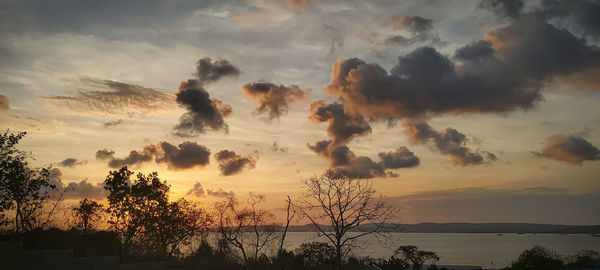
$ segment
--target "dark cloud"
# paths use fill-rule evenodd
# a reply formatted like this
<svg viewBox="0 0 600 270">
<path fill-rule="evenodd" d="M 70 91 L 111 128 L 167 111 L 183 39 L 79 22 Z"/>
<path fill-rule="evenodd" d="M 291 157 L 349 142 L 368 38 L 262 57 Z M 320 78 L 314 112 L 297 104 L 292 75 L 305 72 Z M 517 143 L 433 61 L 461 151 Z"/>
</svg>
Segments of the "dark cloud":
<svg viewBox="0 0 600 270">
<path fill-rule="evenodd" d="M 572 135 L 554 135 L 547 138 L 545 148 L 538 152 L 532 152 L 533 155 L 540 158 L 547 158 L 565 162 L 574 165 L 580 165 L 585 161 L 593 161 L 600 160 L 600 150 L 595 146 L 580 136 Z"/>
<path fill-rule="evenodd" d="M 79 78 L 77 82 L 86 87 L 89 87 L 100 90 L 77 90 L 73 96 L 56 96 L 43 98 L 46 100 L 66 105 L 72 109 L 84 112 L 90 112 L 114 115 L 133 115 L 167 110 L 169 105 L 173 103 L 174 95 L 157 90 L 137 85 L 107 80 L 103 80 L 91 78 Z"/>
<path fill-rule="evenodd" d="M 235 153 L 234 151 L 228 150 L 223 150 L 213 155 L 219 164 L 219 168 L 222 174 L 226 176 L 232 175 L 240 173 L 244 169 L 253 169 L 258 159 L 258 152 L 256 151 L 251 155 L 244 157 Z"/>
<path fill-rule="evenodd" d="M 126 158 L 116 158 L 114 151 L 110 151 L 106 149 L 96 151 L 96 159 L 108 161 L 108 166 L 112 168 L 118 168 L 131 165 L 140 165 L 141 163 L 148 162 L 153 160 L 157 163 L 166 163 L 168 169 L 173 171 L 189 169 L 197 167 L 203 167 L 209 164 L 210 150 L 206 147 L 193 142 L 186 141 L 176 146 L 164 141 L 154 145 L 147 145 L 140 151 L 132 150 Z"/>
<path fill-rule="evenodd" d="M 201 59 L 197 62 L 197 72 L 196 74 L 198 78 L 200 83 L 204 85 L 213 82 L 217 81 L 223 77 L 234 76 L 238 76 L 240 73 L 239 69 L 232 65 L 228 60 L 224 59 L 218 59 L 213 61 L 211 58 L 206 57 Z"/>
<path fill-rule="evenodd" d="M 348 143 L 353 138 L 356 136 L 362 136 L 370 134 L 372 130 L 370 126 L 361 114 L 348 115 L 344 111 L 344 104 L 336 102 L 331 103 L 321 100 L 312 103 L 310 107 L 310 114 L 309 118 L 317 123 L 328 122 L 328 126 L 327 130 L 329 135 L 333 140 L 333 145 L 339 145 Z"/>
<path fill-rule="evenodd" d="M 157 152 L 157 148 L 153 145 L 149 145 L 144 147 L 142 151 L 131 150 L 127 157 L 121 158 L 111 157 L 108 161 L 108 166 L 115 169 L 125 166 L 135 165 L 138 166 L 142 163 L 146 162 L 151 161 L 154 156 L 155 156 Z M 95 154 L 98 155 L 98 152 Z"/>
<path fill-rule="evenodd" d="M 119 120 L 111 121 L 103 123 L 103 126 L 106 128 L 116 126 L 122 124 L 124 121 L 121 119 L 117 119 Z"/>
<path fill-rule="evenodd" d="M 580 0 L 576 1 L 554 0 L 542 0 L 540 9 L 533 12 L 534 15 L 549 18 L 557 18 L 562 21 L 562 23 L 572 27 L 587 36 L 598 38 L 600 35 L 600 2 L 596 0 Z"/>
<path fill-rule="evenodd" d="M 267 119 L 278 119 L 283 114 L 287 113 L 288 107 L 290 103 L 308 98 L 309 90 L 306 92 L 302 91 L 298 86 L 294 85 L 289 86 L 279 85 L 267 82 L 261 82 L 253 82 L 242 86 L 243 93 L 249 98 L 259 103 L 259 105 L 253 112 L 254 115 L 266 114 Z"/>
<path fill-rule="evenodd" d="M 232 191 L 228 191 L 230 192 L 225 191 L 221 188 L 217 189 L 219 190 L 207 189 L 207 193 L 209 196 L 220 197 L 229 197 L 234 195 L 234 192 Z"/>
<path fill-rule="evenodd" d="M 0 95 L 0 110 L 6 110 L 10 109 L 9 101 L 7 97 L 3 95 Z"/>
<path fill-rule="evenodd" d="M 191 79 L 181 83 L 179 87 L 179 91 L 176 96 L 176 101 L 188 111 L 180 117 L 180 123 L 174 127 L 174 135 L 181 137 L 194 137 L 204 133 L 209 130 L 214 130 L 216 131 L 223 130 L 228 133 L 228 127 L 223 118 L 232 115 L 232 110 L 231 106 L 223 103 L 219 100 L 214 98 L 210 98 L 209 93 L 203 88 L 198 80 Z"/>
<path fill-rule="evenodd" d="M 330 161 L 330 167 L 347 172 L 358 177 L 364 178 L 381 177 L 397 177 L 396 173 L 386 170 L 388 169 L 411 168 L 419 165 L 419 158 L 405 147 L 400 147 L 396 150 L 391 152 L 382 152 L 378 154 L 380 161 L 375 163 L 371 158 L 364 156 L 356 156 L 346 145 L 334 145 L 331 140 L 318 141 L 313 145 L 307 144 L 308 148 L 319 155 L 326 158 Z"/>
<path fill-rule="evenodd" d="M 290 149 L 288 147 L 280 146 L 277 142 L 273 142 L 273 143 L 270 149 L 274 152 L 286 152 Z"/>
<path fill-rule="evenodd" d="M 341 31 L 337 28 L 331 25 L 324 24 L 323 27 L 325 31 L 325 34 L 331 39 L 331 43 L 329 52 L 328 53 L 329 55 L 333 55 L 335 53 L 336 49 L 340 48 L 344 46 L 344 37 Z"/>
<path fill-rule="evenodd" d="M 426 117 L 443 114 L 482 113 L 508 112 L 517 109 L 530 109 L 541 97 L 541 90 L 546 82 L 559 76 L 565 76 L 600 67 L 600 52 L 598 47 L 587 44 L 585 40 L 576 37 L 568 31 L 560 29 L 540 19 L 528 17 L 512 21 L 510 25 L 487 33 L 486 38 L 493 50 L 492 54 L 484 49 L 487 43 L 479 41 L 457 50 L 462 64 L 456 65 L 447 57 L 430 47 L 421 47 L 406 55 L 398 58 L 398 62 L 389 73 L 378 64 L 368 63 L 356 58 L 341 60 L 334 65 L 330 83 L 325 92 L 343 99 L 344 111 L 348 114 L 360 114 L 375 120 Z M 587 80 L 596 80 L 592 75 Z"/>
<path fill-rule="evenodd" d="M 522 12 L 524 7 L 524 2 L 521 0 L 483 0 L 478 3 L 478 7 L 483 9 L 487 9 L 493 12 L 502 17 L 508 17 L 515 18 L 519 16 Z"/>
<path fill-rule="evenodd" d="M 158 145 L 159 150 L 156 159 L 157 164 L 163 162 L 167 164 L 169 170 L 181 170 L 205 166 L 209 164 L 210 150 L 206 147 L 193 142 L 186 141 L 176 146 L 166 142 L 160 142 Z"/>
<path fill-rule="evenodd" d="M 392 35 L 385 39 L 384 43 L 390 45 L 399 45 L 406 46 L 421 42 L 425 42 L 429 41 L 431 45 L 445 45 L 448 43 L 441 40 L 438 34 L 433 29 L 433 20 L 428 19 L 418 16 L 393 16 L 383 24 L 384 26 L 396 30 L 406 30 L 412 34 L 409 38 L 403 35 L 396 34 Z"/>
<path fill-rule="evenodd" d="M 468 165 L 476 165 L 488 163 L 493 161 L 497 158 L 495 155 L 489 152 L 475 152 L 465 146 L 467 140 L 466 135 L 452 128 L 448 128 L 441 132 L 434 130 L 431 126 L 424 122 L 412 123 L 413 122 L 403 121 L 404 133 L 409 136 L 409 142 L 416 144 L 423 144 L 432 143 L 442 154 L 450 156 L 455 165 L 467 166 Z"/>
<path fill-rule="evenodd" d="M 192 188 L 186 193 L 186 196 L 190 196 L 201 197 L 205 196 L 206 193 L 204 189 L 199 182 L 196 182 Z"/>
<path fill-rule="evenodd" d="M 87 164 L 87 161 L 84 161 L 78 160 L 74 158 L 67 158 L 62 161 L 58 163 L 59 166 L 72 168 L 78 165 L 83 165 Z"/>
<path fill-rule="evenodd" d="M 218 190 L 208 189 L 204 189 L 198 181 L 186 194 L 186 196 L 204 197 L 207 196 L 222 197 L 226 197 L 233 196 L 235 192 L 231 191 L 227 192 L 220 188 Z"/>
<path fill-rule="evenodd" d="M 114 151 L 105 149 L 101 149 L 103 150 L 98 150 L 95 155 L 96 159 L 101 160 L 107 160 L 113 158 L 115 153 Z"/>
</svg>

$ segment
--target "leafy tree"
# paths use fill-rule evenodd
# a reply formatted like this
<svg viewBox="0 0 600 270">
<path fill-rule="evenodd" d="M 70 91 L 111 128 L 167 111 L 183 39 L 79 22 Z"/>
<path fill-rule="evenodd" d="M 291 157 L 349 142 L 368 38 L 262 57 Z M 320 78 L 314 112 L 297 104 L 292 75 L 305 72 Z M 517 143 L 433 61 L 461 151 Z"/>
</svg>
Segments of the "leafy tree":
<svg viewBox="0 0 600 270">
<path fill-rule="evenodd" d="M 361 237 L 379 232 L 383 226 L 397 215 L 398 210 L 391 206 L 383 196 L 377 196 L 371 182 L 357 177 L 345 171 L 335 170 L 326 170 L 322 175 L 309 178 L 302 182 L 305 190 L 298 209 L 303 216 L 309 219 L 321 235 L 325 236 L 334 247 L 336 252 L 336 268 L 341 270 L 344 254 L 355 241 Z M 360 230 L 360 233 L 350 236 L 346 234 L 353 230 Z M 326 229 L 323 224 L 331 226 L 331 230 Z"/>
<path fill-rule="evenodd" d="M 425 262 L 435 263 L 439 261 L 439 256 L 435 253 L 431 251 L 420 250 L 417 246 L 411 245 L 404 245 L 406 246 L 401 246 L 393 253 L 392 260 L 401 265 L 406 265 L 410 267 L 410 269 L 421 269 L 421 268 Z"/>
<path fill-rule="evenodd" d="M 568 263 L 566 266 L 567 269 L 592 269 L 598 264 L 600 264 L 600 255 L 597 251 L 591 250 L 581 250 L 574 255 L 567 258 Z"/>
<path fill-rule="evenodd" d="M 29 155 L 24 152 L 17 149 L 16 146 L 26 133 L 22 132 L 14 134 L 7 131 L 0 135 L 0 225 L 13 224 L 15 232 L 28 231 L 32 230 L 40 222 L 39 217 L 45 201 L 50 197 L 49 191 L 56 189 L 56 186 L 49 183 L 50 177 L 50 168 L 31 168 L 28 163 Z M 14 218 L 7 218 L 7 211 L 14 211 Z"/>
<path fill-rule="evenodd" d="M 562 269 L 563 263 L 559 255 L 552 251 L 545 248 L 537 245 L 532 248 L 524 251 L 521 253 L 516 261 L 513 261 L 508 269 L 513 270 L 536 270 L 540 269 L 549 270 L 557 270 Z"/>
<path fill-rule="evenodd" d="M 310 242 L 308 243 L 303 243 L 296 251 L 297 255 L 302 261 L 303 265 L 310 268 L 321 269 L 322 267 L 331 266 L 335 263 L 336 257 L 336 252 L 335 248 L 331 245 L 327 243 L 319 242 Z"/>
<path fill-rule="evenodd" d="M 96 201 L 85 198 L 86 199 L 81 200 L 77 205 L 71 208 L 72 215 L 75 219 L 75 228 L 82 231 L 84 234 L 89 232 L 93 230 L 96 226 L 96 222 L 102 218 L 102 212 L 103 208 L 101 204 Z"/>
</svg>

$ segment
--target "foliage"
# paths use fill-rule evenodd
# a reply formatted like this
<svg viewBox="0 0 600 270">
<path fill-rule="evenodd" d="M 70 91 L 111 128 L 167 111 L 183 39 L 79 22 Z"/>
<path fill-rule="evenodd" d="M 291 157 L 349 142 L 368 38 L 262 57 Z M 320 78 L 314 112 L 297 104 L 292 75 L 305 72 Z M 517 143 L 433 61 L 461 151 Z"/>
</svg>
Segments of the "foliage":
<svg viewBox="0 0 600 270">
<path fill-rule="evenodd" d="M 540 246 L 534 246 L 533 248 L 523 251 L 519 256 L 515 262 L 514 260 L 507 269 L 514 270 L 535 270 L 539 269 L 552 270 L 558 270 L 563 268 L 563 262 L 558 254 L 552 251 Z"/>
<path fill-rule="evenodd" d="M 305 191 L 299 209 L 300 213 L 305 217 L 318 229 L 319 233 L 327 238 L 336 250 L 336 261 L 337 269 L 341 269 L 345 250 L 349 250 L 355 240 L 370 234 L 378 233 L 383 226 L 397 215 L 398 210 L 391 206 L 383 196 L 377 196 L 371 182 L 357 177 L 345 171 L 335 170 L 326 170 L 322 175 L 309 178 L 303 181 Z M 356 235 L 348 236 L 347 233 L 353 230 L 363 230 Z M 327 230 L 322 224 L 330 225 L 332 231 Z M 360 226 L 371 222 L 369 228 Z"/>
<path fill-rule="evenodd" d="M 319 242 L 310 242 L 308 243 L 303 243 L 296 251 L 297 255 L 302 262 L 304 266 L 311 268 L 320 269 L 323 267 L 329 267 L 334 265 L 336 257 L 336 252 L 335 248 L 331 245 L 327 243 Z"/>
<path fill-rule="evenodd" d="M 169 187 L 166 182 L 161 181 L 156 172 L 145 175 L 141 173 L 137 174 L 136 178 L 132 183 L 131 178 L 133 172 L 124 167 L 119 170 L 110 172 L 104 183 L 105 189 L 109 192 L 108 197 L 109 206 L 107 212 L 111 215 L 107 223 L 121 235 L 125 255 L 131 255 L 130 250 L 134 245 L 140 255 L 162 258 L 173 256 L 179 253 L 179 246 L 188 242 L 191 238 L 204 231 L 213 223 L 209 215 L 195 204 L 182 200 L 175 202 L 169 202 L 168 197 Z"/>
<path fill-rule="evenodd" d="M 102 216 L 102 212 L 103 208 L 101 204 L 93 200 L 86 199 L 81 200 L 76 206 L 71 208 L 72 215 L 75 219 L 75 224 L 74 228 L 80 230 L 84 233 L 87 233 L 94 229 L 97 225 L 96 222 L 100 220 Z"/>
<path fill-rule="evenodd" d="M 36 228 L 40 223 L 40 212 L 45 202 L 49 197 L 49 191 L 56 189 L 56 186 L 49 183 L 50 177 L 50 168 L 31 168 L 28 163 L 29 154 L 15 148 L 16 146 L 26 133 L 24 132 L 13 134 L 7 131 L 0 135 L 0 226 L 12 223 L 15 232 L 26 231 L 30 231 Z M 14 218 L 6 217 L 9 211 L 14 211 Z"/>
</svg>

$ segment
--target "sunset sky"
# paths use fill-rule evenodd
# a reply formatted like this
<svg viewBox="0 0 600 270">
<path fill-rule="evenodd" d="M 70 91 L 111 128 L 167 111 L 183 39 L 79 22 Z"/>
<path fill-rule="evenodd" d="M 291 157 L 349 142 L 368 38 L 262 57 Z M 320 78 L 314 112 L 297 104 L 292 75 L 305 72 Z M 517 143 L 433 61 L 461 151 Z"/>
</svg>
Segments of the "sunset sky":
<svg viewBox="0 0 600 270">
<path fill-rule="evenodd" d="M 158 1 L 0 0 L 0 124 L 3 130 L 28 131 L 19 148 L 32 152 L 34 165 L 55 167 L 55 180 L 72 187 L 68 199 L 104 197 L 101 184 L 108 172 L 126 165 L 137 172 L 156 172 L 171 185 L 171 197 L 198 200 L 209 206 L 231 191 L 243 198 L 249 192 L 266 194 L 270 209 L 279 211 L 287 194 L 297 198 L 301 193 L 301 180 L 333 167 L 348 170 L 370 179 L 379 192 L 389 197 L 403 210 L 399 222 L 522 222 L 600 225 L 600 2 L 592 0 L 570 1 L 466 0 L 342 1 L 334 0 Z"/>
</svg>

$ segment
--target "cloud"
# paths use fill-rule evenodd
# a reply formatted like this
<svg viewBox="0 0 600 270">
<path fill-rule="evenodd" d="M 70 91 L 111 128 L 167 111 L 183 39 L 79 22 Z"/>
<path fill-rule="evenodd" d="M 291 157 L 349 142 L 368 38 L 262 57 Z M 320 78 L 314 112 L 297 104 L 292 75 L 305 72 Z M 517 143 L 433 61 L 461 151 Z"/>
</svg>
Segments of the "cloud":
<svg viewBox="0 0 600 270">
<path fill-rule="evenodd" d="M 519 17 L 523 10 L 524 6 L 524 2 L 521 0 L 483 0 L 478 3 L 478 8 L 486 9 L 492 11 L 498 15 L 502 17 L 508 17 L 515 18 Z"/>
<path fill-rule="evenodd" d="M 293 12 L 297 14 L 299 14 L 303 12 L 308 9 L 308 8 L 320 0 L 274 0 L 286 8 Z"/>
<path fill-rule="evenodd" d="M 178 145 L 178 147 L 167 142 L 160 142 L 158 145 L 159 151 L 156 158 L 156 163 L 166 163 L 169 170 L 183 170 L 198 167 L 203 167 L 209 164 L 210 150 L 206 147 L 193 142 L 186 141 Z"/>
<path fill-rule="evenodd" d="M 172 171 L 183 170 L 205 166 L 209 164 L 210 150 L 206 147 L 193 142 L 186 141 L 176 146 L 164 141 L 154 145 L 145 145 L 141 151 L 132 150 L 127 157 L 121 158 L 114 157 L 115 152 L 105 149 L 96 151 L 96 158 L 99 160 L 108 161 L 108 166 L 112 168 L 118 168 L 131 165 L 137 165 L 154 160 L 156 164 L 164 163 L 167 165 L 167 169 Z"/>
<path fill-rule="evenodd" d="M 333 145 L 340 145 L 348 143 L 353 138 L 357 136 L 362 136 L 370 134 L 372 130 L 370 126 L 361 114 L 348 115 L 344 111 L 344 104 L 336 102 L 331 103 L 321 100 L 312 102 L 310 109 L 310 114 L 309 118 L 317 123 L 328 122 L 328 129 L 327 127 L 328 134 L 333 140 Z"/>
<path fill-rule="evenodd" d="M 105 149 L 101 149 L 103 150 L 98 150 L 95 155 L 96 159 L 101 160 L 107 160 L 113 158 L 113 157 L 115 153 L 114 151 Z"/>
<path fill-rule="evenodd" d="M 62 199 L 81 199 L 85 198 L 92 199 L 101 199 L 106 198 L 106 192 L 104 189 L 104 184 L 102 183 L 95 184 L 89 183 L 87 179 L 82 180 L 78 182 L 72 181 L 65 185 L 62 179 L 62 172 L 57 168 L 52 168 L 50 172 L 50 177 L 49 184 L 55 185 L 56 189 L 50 191 L 49 194 L 53 199 L 57 199 L 62 195 Z"/>
<path fill-rule="evenodd" d="M 526 188 L 519 190 L 514 190 L 472 187 L 459 189 L 439 190 L 416 193 L 404 196 L 392 198 L 402 209 L 403 223 L 440 222 L 458 222 L 489 223 L 506 222 L 560 224 L 596 224 L 600 223 L 600 217 L 596 214 L 597 206 L 600 202 L 600 193 L 592 193 L 574 194 L 564 190 L 547 187 Z"/>
<path fill-rule="evenodd" d="M 199 182 L 196 182 L 192 188 L 186 194 L 186 196 L 204 197 L 207 196 L 222 197 L 226 197 L 233 196 L 235 192 L 231 191 L 227 192 L 220 188 L 218 190 L 208 189 L 207 188 L 206 192 Z"/>
<path fill-rule="evenodd" d="M 176 102 L 188 111 L 180 117 L 180 123 L 174 127 L 174 135 L 181 137 L 194 137 L 204 133 L 210 130 L 218 131 L 223 130 L 228 133 L 228 126 L 224 121 L 223 117 L 227 117 L 232 114 L 232 110 L 231 106 L 223 103 L 219 100 L 214 98 L 210 98 L 209 93 L 203 88 L 198 80 L 190 79 L 181 83 L 179 87 L 179 91 L 176 96 Z"/>
<path fill-rule="evenodd" d="M 310 89 L 305 92 L 295 85 L 287 86 L 270 83 L 260 81 L 262 82 L 254 82 L 243 85 L 242 90 L 245 96 L 259 103 L 259 106 L 254 110 L 253 115 L 266 114 L 267 119 L 278 119 L 283 114 L 287 113 L 288 109 L 290 103 L 308 98 Z"/>
<path fill-rule="evenodd" d="M 418 166 L 420 162 L 418 157 L 412 152 L 405 147 L 400 147 L 396 150 L 391 152 L 382 152 L 378 154 L 380 161 L 375 163 L 371 158 L 364 156 L 356 156 L 346 145 L 334 145 L 331 140 L 318 141 L 313 145 L 307 144 L 308 148 L 319 155 L 326 158 L 330 161 L 330 167 L 345 171 L 360 178 L 387 177 L 397 177 L 396 173 L 386 170 L 389 169 L 410 168 Z"/>
<path fill-rule="evenodd" d="M 334 64 L 330 84 L 323 90 L 327 93 L 343 99 L 344 113 L 352 115 L 359 114 L 374 120 L 428 117 L 445 114 L 488 113 L 508 112 L 519 109 L 528 109 L 541 99 L 541 91 L 545 83 L 556 77 L 580 73 L 600 66 L 600 52 L 598 48 L 566 31 L 536 18 L 527 17 L 512 21 L 508 26 L 488 32 L 484 41 L 477 41 L 457 50 L 459 66 L 432 47 L 421 47 L 406 55 L 399 57 L 396 65 L 388 72 L 378 64 L 365 62 L 357 58 L 343 59 Z M 594 79 L 591 75 L 588 80 Z"/>
<path fill-rule="evenodd" d="M 551 136 L 546 139 L 546 147 L 539 152 L 531 152 L 533 155 L 539 158 L 547 158 L 565 162 L 574 165 L 581 165 L 585 161 L 593 161 L 600 160 L 600 150 L 595 146 L 580 136 L 572 135 L 564 135 L 560 134 Z"/>
<path fill-rule="evenodd" d="M 122 158 L 118 158 L 114 157 L 114 151 L 105 149 L 96 151 L 96 159 L 108 161 L 108 166 L 111 168 L 120 168 L 124 166 L 136 165 L 138 166 L 143 163 L 153 160 L 151 159 L 156 155 L 157 151 L 157 147 L 153 145 L 149 145 L 144 147 L 141 151 L 134 150 L 130 151 L 129 156 Z"/>
<path fill-rule="evenodd" d="M 217 81 L 224 77 L 237 77 L 240 73 L 239 69 L 231 64 L 228 60 L 224 59 L 218 59 L 213 61 L 211 58 L 206 57 L 201 59 L 197 62 L 197 72 L 196 74 L 200 83 L 203 85 Z"/>
<path fill-rule="evenodd" d="M 85 161 L 78 160 L 74 158 L 67 158 L 62 161 L 58 163 L 59 166 L 72 168 L 78 165 L 83 165 L 87 164 L 87 161 L 83 160 Z"/>
<path fill-rule="evenodd" d="M 80 78 L 76 81 L 86 87 L 90 87 L 98 90 L 77 90 L 73 96 L 60 96 L 46 97 L 43 99 L 65 105 L 74 110 L 84 112 L 88 112 L 106 114 L 114 116 L 127 115 L 129 116 L 139 114 L 163 111 L 167 110 L 169 105 L 173 103 L 173 95 L 157 90 L 137 85 L 108 80 L 103 80 L 91 78 Z"/>
<path fill-rule="evenodd" d="M 433 45 L 446 45 L 448 42 L 442 41 L 437 33 L 433 31 L 433 20 L 428 19 L 418 16 L 393 16 L 385 22 L 383 26 L 396 30 L 406 30 L 412 35 L 408 37 L 398 34 L 391 35 L 385 39 L 384 43 L 390 45 L 398 45 L 407 46 L 419 42 L 424 42 L 429 41 Z"/>
<path fill-rule="evenodd" d="M 230 150 L 223 150 L 213 155 L 219 164 L 219 168 L 222 174 L 226 176 L 237 174 L 241 172 L 244 168 L 251 169 L 255 168 L 256 161 L 258 160 L 258 152 L 254 151 L 253 155 L 249 155 L 245 157 L 243 157 Z"/>
<path fill-rule="evenodd" d="M 402 124 L 404 128 L 404 133 L 409 136 L 409 141 L 414 144 L 423 144 L 432 143 L 438 151 L 445 155 L 450 156 L 455 165 L 467 166 L 468 165 L 476 165 L 488 163 L 496 160 L 496 156 L 492 153 L 484 151 L 480 152 L 475 152 L 465 146 L 467 140 L 466 135 L 452 128 L 448 128 L 441 132 L 434 130 L 431 126 L 424 122 L 414 122 L 404 121 Z"/>
<path fill-rule="evenodd" d="M 121 119 L 117 119 L 119 120 L 111 121 L 103 123 L 103 126 L 106 128 L 116 126 L 122 124 L 124 121 Z"/>
<path fill-rule="evenodd" d="M 273 142 L 273 143 L 270 149 L 274 152 L 286 152 L 290 149 L 288 147 L 280 146 L 277 142 Z"/>
<path fill-rule="evenodd" d="M 3 95 L 0 95 L 0 110 L 6 110 L 10 109 L 9 101 L 7 97 Z"/>
</svg>

